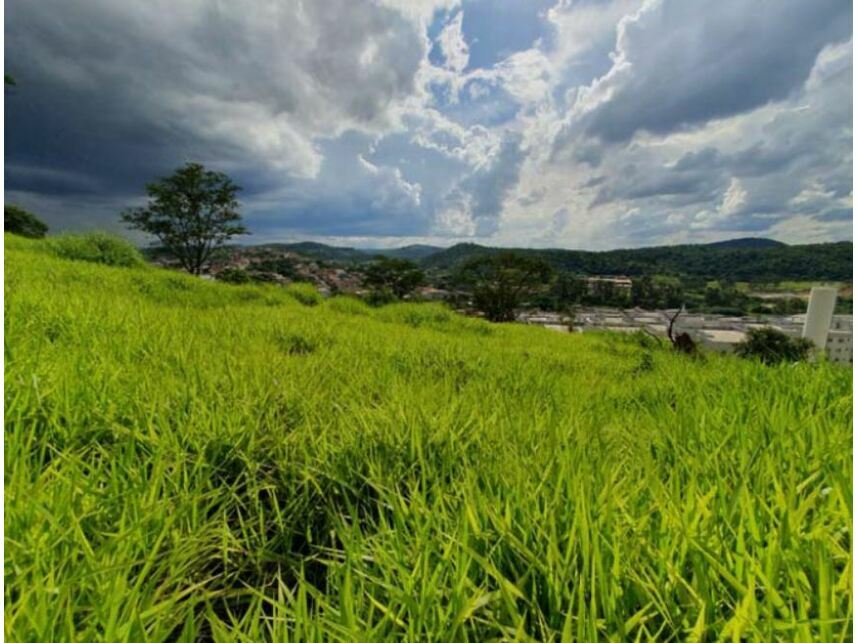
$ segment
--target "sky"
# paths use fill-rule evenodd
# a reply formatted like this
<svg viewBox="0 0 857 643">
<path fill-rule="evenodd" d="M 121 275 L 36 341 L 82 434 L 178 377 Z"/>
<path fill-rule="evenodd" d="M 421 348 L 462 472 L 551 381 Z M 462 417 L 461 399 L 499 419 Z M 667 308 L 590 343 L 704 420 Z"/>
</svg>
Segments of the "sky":
<svg viewBox="0 0 857 643">
<path fill-rule="evenodd" d="M 252 235 L 243 242 L 310 240 L 361 247 L 472 242 L 491 245 L 597 249 L 705 242 L 753 235 L 800 243 L 852 239 L 852 2 L 846 0 L 297 0 L 5 0 L 5 69 L 18 83 L 5 91 L 5 200 L 35 211 L 56 231 L 100 228 L 121 232 L 120 211 L 145 203 L 145 184 L 191 161 L 228 173 L 241 187 L 242 212 Z"/>
</svg>

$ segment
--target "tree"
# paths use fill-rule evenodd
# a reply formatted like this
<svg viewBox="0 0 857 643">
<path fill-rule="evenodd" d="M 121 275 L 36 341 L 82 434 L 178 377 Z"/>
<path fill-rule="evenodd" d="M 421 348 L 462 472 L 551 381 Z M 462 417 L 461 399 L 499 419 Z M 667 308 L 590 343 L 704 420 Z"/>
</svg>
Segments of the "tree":
<svg viewBox="0 0 857 643">
<path fill-rule="evenodd" d="M 584 279 L 576 275 L 569 273 L 561 273 L 556 280 L 551 290 L 556 302 L 555 309 L 563 309 L 570 305 L 576 305 L 581 303 L 585 297 L 588 291 L 587 283 Z"/>
<path fill-rule="evenodd" d="M 131 227 L 156 236 L 164 246 L 174 254 L 184 269 L 193 274 L 200 274 L 213 250 L 234 236 L 249 233 L 241 222 L 236 194 L 239 189 L 226 174 L 207 170 L 199 163 L 188 163 L 171 176 L 146 185 L 150 203 L 145 207 L 126 210 L 120 217 Z"/>
<path fill-rule="evenodd" d="M 8 74 L 4 74 L 4 86 L 11 86 L 13 87 L 17 85 L 15 78 L 12 75 Z"/>
<path fill-rule="evenodd" d="M 502 252 L 494 254 L 477 257 L 465 263 L 460 269 L 458 275 L 459 282 L 472 288 L 475 306 L 491 321 L 500 322 L 513 320 L 515 311 L 524 297 L 532 295 L 539 287 L 548 283 L 553 275 L 553 269 L 544 260 L 510 252 Z"/>
<path fill-rule="evenodd" d="M 633 279 L 631 290 L 631 303 L 635 306 L 646 308 L 655 308 L 657 305 L 657 295 L 656 288 L 650 275 L 643 275 L 642 277 Z"/>
<path fill-rule="evenodd" d="M 26 237 L 33 238 L 43 238 L 48 230 L 48 226 L 40 220 L 32 213 L 16 205 L 4 205 L 4 231 Z"/>
<path fill-rule="evenodd" d="M 750 329 L 745 340 L 737 345 L 736 352 L 741 357 L 759 360 L 765 364 L 771 365 L 786 361 L 792 362 L 805 361 L 808 357 L 813 346 L 812 342 L 805 338 L 793 338 L 772 327 L 761 327 L 763 328 Z"/>
<path fill-rule="evenodd" d="M 613 306 L 623 303 L 618 296 L 615 284 L 611 280 L 600 278 L 602 279 L 595 279 L 592 283 L 592 290 L 589 294 L 589 299 L 598 305 Z"/>
<path fill-rule="evenodd" d="M 425 276 L 415 263 L 405 259 L 379 256 L 365 269 L 363 284 L 375 291 L 389 291 L 396 298 L 400 299 L 409 294 L 416 288 L 425 282 Z"/>
</svg>

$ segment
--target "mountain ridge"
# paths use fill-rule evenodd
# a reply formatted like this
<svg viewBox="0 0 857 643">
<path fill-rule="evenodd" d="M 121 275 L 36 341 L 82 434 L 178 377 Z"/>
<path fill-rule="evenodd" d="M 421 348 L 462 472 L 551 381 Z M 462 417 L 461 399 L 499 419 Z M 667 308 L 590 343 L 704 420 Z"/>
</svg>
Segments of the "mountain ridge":
<svg viewBox="0 0 857 643">
<path fill-rule="evenodd" d="M 636 276 L 661 274 L 733 281 L 765 281 L 802 280 L 813 281 L 826 280 L 850 282 L 852 278 L 853 244 L 849 241 L 793 245 L 770 239 L 754 237 L 743 237 L 713 243 L 670 245 L 596 251 L 559 248 L 512 248 L 485 246 L 466 241 L 446 248 L 423 244 L 414 244 L 386 249 L 337 246 L 311 241 L 249 245 L 230 245 L 220 252 L 266 250 L 295 253 L 311 260 L 356 264 L 368 262 L 378 255 L 408 259 L 417 263 L 426 270 L 452 271 L 465 261 L 482 255 L 513 252 L 543 259 L 560 271 L 586 275 L 617 275 Z M 163 253 L 163 249 L 151 248 L 146 250 L 147 256 L 154 257 Z"/>
</svg>

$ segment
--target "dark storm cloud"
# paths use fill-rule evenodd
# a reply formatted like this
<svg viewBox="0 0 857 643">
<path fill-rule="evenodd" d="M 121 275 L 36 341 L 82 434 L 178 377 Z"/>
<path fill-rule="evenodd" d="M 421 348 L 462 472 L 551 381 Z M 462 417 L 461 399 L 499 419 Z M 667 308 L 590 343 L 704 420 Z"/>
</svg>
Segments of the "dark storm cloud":
<svg viewBox="0 0 857 643">
<path fill-rule="evenodd" d="M 776 2 L 747 2 L 743 0 L 666 0 L 641 11 L 637 18 L 623 22 L 617 44 L 617 61 L 611 71 L 596 84 L 599 92 L 609 92 L 609 96 L 589 111 L 583 119 L 586 131 L 606 141 L 624 141 L 640 130 L 663 134 L 713 119 L 731 116 L 786 97 L 799 88 L 810 72 L 821 49 L 826 45 L 848 39 L 851 33 L 852 5 L 842 0 L 784 0 Z"/>
<path fill-rule="evenodd" d="M 114 3 L 96 0 L 78 2 L 10 0 L 6 5 L 6 63 L 19 85 L 6 94 L 6 187 L 19 195 L 59 195 L 93 191 L 130 199 L 142 192 L 143 184 L 192 159 L 231 173 L 245 188 L 244 199 L 317 173 L 322 161 L 314 140 L 350 128 L 373 130 L 389 126 L 391 105 L 414 91 L 414 77 L 423 54 L 423 35 L 400 14 L 371 2 L 334 1 L 325 3 L 220 3 L 188 2 Z"/>
</svg>

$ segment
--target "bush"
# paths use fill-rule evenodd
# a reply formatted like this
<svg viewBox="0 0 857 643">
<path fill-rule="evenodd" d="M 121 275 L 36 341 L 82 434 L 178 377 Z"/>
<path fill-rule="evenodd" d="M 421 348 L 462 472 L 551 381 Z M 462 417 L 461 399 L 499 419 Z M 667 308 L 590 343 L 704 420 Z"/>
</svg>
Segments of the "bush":
<svg viewBox="0 0 857 643">
<path fill-rule="evenodd" d="M 808 357 L 813 346 L 811 342 L 804 338 L 793 338 L 780 331 L 770 327 L 748 330 L 746 340 L 738 344 L 735 351 L 741 357 L 758 360 L 769 365 L 775 364 L 785 361 L 794 362 L 805 361 Z"/>
<path fill-rule="evenodd" d="M 251 277 L 246 271 L 235 268 L 225 268 L 214 276 L 219 281 L 234 284 L 246 284 L 251 281 Z"/>
<path fill-rule="evenodd" d="M 286 288 L 288 294 L 300 303 L 306 306 L 314 306 L 320 303 L 323 299 L 321 294 L 310 283 L 293 283 Z"/>
<path fill-rule="evenodd" d="M 365 298 L 366 303 L 374 307 L 378 307 L 387 305 L 397 301 L 395 294 L 388 288 L 377 288 L 370 291 Z"/>
<path fill-rule="evenodd" d="M 93 232 L 84 234 L 65 234 L 49 240 L 49 246 L 54 253 L 61 258 L 86 261 L 114 266 L 129 267 L 143 266 L 144 261 L 140 251 L 125 239 L 102 232 Z"/>
<path fill-rule="evenodd" d="M 48 226 L 40 220 L 32 213 L 16 205 L 4 205 L 4 231 L 26 237 L 31 238 L 43 238 L 48 230 Z"/>
</svg>

